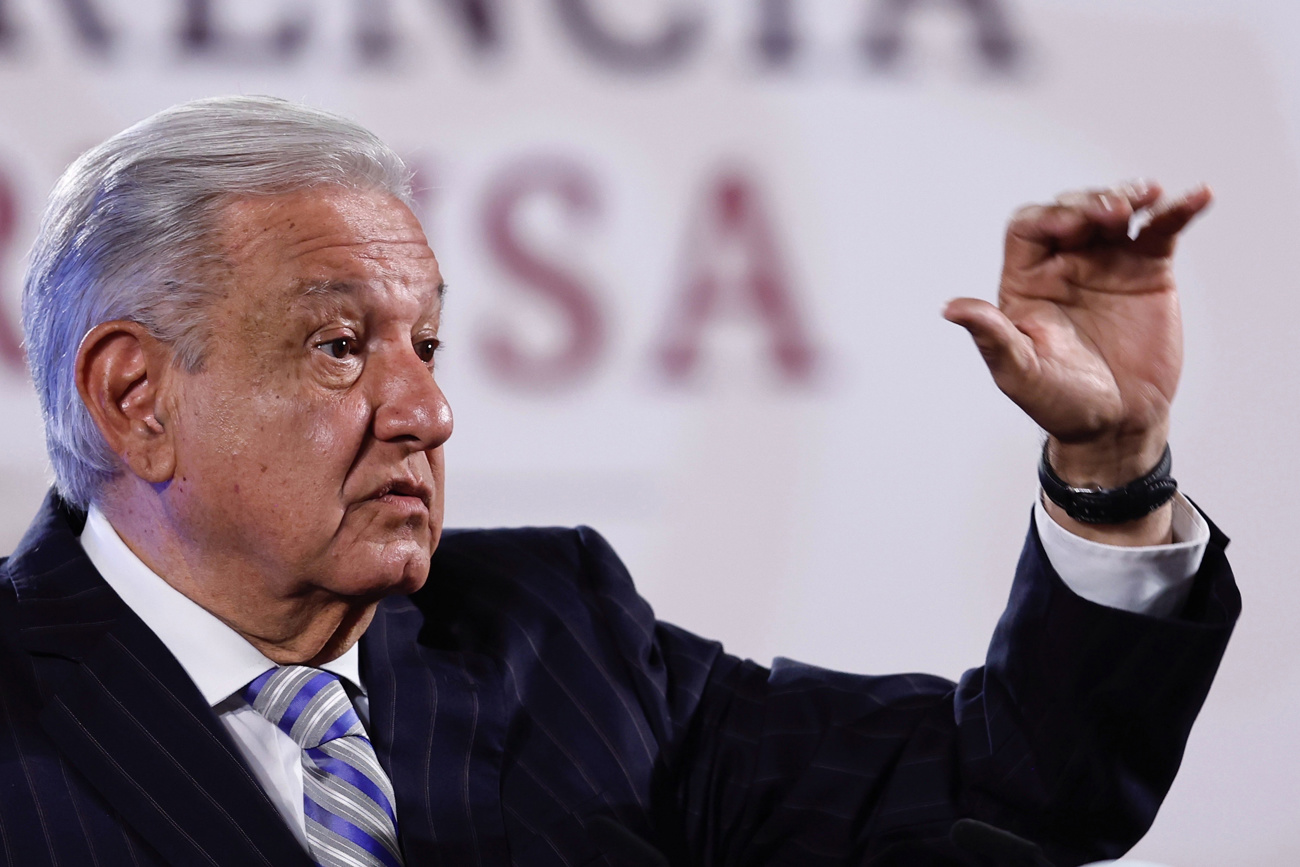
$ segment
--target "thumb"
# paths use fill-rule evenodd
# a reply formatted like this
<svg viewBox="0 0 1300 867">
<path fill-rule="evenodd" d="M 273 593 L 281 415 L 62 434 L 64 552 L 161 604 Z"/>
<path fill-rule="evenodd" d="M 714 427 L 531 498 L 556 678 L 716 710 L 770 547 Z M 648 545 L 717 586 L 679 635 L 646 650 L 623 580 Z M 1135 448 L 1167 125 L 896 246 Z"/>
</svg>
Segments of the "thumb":
<svg viewBox="0 0 1300 867">
<path fill-rule="evenodd" d="M 1002 311 L 987 301 L 971 298 L 957 298 L 949 302 L 943 312 L 944 318 L 966 329 L 973 339 L 998 387 L 1013 400 L 1017 399 L 1037 369 L 1038 358 L 1031 338 L 1016 328 Z"/>
</svg>

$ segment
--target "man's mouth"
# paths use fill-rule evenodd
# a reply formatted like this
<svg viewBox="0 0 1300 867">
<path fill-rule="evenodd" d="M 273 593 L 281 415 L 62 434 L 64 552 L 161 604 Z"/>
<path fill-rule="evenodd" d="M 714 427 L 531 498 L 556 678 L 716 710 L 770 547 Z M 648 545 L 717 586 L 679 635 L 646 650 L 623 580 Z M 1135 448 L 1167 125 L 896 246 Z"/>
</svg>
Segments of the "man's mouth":
<svg viewBox="0 0 1300 867">
<path fill-rule="evenodd" d="M 411 508 L 417 505 L 426 510 L 430 507 L 432 499 L 432 489 L 428 484 L 412 479 L 403 478 L 391 480 L 383 485 L 372 495 L 371 499 L 406 508 Z"/>
</svg>

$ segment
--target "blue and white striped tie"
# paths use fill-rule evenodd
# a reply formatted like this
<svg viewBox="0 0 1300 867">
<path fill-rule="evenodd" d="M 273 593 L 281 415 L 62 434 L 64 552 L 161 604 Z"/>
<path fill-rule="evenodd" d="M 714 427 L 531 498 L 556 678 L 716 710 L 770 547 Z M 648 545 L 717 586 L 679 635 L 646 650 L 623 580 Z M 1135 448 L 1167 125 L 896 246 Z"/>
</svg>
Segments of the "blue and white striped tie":
<svg viewBox="0 0 1300 867">
<path fill-rule="evenodd" d="M 306 830 L 311 856 L 322 867 L 402 867 L 397 838 L 394 791 L 337 675 L 305 666 L 285 666 L 267 671 L 249 684 L 241 694 L 255 710 L 288 734 L 302 749 Z"/>
</svg>

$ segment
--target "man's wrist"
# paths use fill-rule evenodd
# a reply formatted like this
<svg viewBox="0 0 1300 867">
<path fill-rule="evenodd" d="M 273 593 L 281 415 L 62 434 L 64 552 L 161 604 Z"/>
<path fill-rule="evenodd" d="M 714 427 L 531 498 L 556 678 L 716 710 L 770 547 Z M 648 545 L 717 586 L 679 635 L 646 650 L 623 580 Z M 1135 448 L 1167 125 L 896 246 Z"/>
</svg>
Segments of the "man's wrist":
<svg viewBox="0 0 1300 867">
<path fill-rule="evenodd" d="M 1075 520 L 1091 524 L 1122 524 L 1139 519 L 1156 510 L 1173 496 L 1177 489 L 1177 482 L 1171 475 L 1172 463 L 1170 449 L 1166 446 L 1156 466 L 1140 477 L 1120 487 L 1110 488 L 1072 486 L 1064 482 L 1053 470 L 1048 455 L 1048 444 L 1045 443 L 1038 474 L 1044 494 Z"/>
<path fill-rule="evenodd" d="M 1137 434 L 1079 443 L 1067 443 L 1050 436 L 1046 448 L 1047 457 L 1054 472 L 1061 480 L 1072 487 L 1110 489 L 1119 488 L 1147 474 L 1160 460 L 1168 441 L 1168 427 L 1163 426 Z"/>
<path fill-rule="evenodd" d="M 1167 426 L 1130 437 L 1117 437 L 1100 442 L 1064 443 L 1050 436 L 1044 448 L 1044 457 L 1057 479 L 1072 487 L 1111 490 L 1120 489 L 1150 473 L 1163 458 L 1167 444 Z M 1060 505 L 1044 494 L 1043 504 L 1049 515 L 1062 527 L 1077 536 L 1099 543 L 1125 547 L 1135 547 L 1168 544 L 1172 539 L 1172 509 L 1167 502 L 1146 514 L 1119 523 L 1099 523 L 1075 519 Z"/>
</svg>

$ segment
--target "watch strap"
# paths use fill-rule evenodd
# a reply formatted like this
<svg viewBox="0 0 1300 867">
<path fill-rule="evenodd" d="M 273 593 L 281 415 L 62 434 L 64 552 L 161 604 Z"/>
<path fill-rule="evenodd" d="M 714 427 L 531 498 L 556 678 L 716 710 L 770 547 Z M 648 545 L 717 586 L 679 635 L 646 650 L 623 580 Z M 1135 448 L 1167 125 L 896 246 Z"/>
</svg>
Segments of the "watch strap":
<svg viewBox="0 0 1300 867">
<path fill-rule="evenodd" d="M 1143 476 L 1121 487 L 1107 489 L 1074 487 L 1061 480 L 1052 469 L 1049 458 L 1049 439 L 1044 445 L 1038 471 L 1040 483 L 1047 497 L 1073 519 L 1087 524 L 1120 524 L 1139 519 L 1155 511 L 1171 499 L 1177 490 L 1177 482 L 1170 476 L 1172 465 L 1171 452 L 1167 443 L 1160 459 L 1152 470 Z"/>
</svg>

